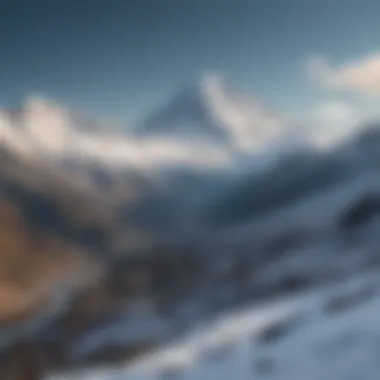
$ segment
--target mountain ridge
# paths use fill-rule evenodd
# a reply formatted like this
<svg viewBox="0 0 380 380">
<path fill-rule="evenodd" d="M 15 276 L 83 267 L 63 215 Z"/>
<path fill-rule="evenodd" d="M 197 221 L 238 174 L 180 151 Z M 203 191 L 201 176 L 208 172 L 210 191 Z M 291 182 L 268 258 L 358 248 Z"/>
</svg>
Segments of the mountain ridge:
<svg viewBox="0 0 380 380">
<path fill-rule="evenodd" d="M 284 127 L 285 120 L 253 97 L 235 89 L 226 78 L 218 74 L 207 74 L 191 84 L 184 86 L 172 96 L 169 100 L 146 117 L 137 127 L 137 132 L 143 136 L 153 136 L 164 134 L 173 137 L 180 135 L 187 138 L 205 138 L 231 145 L 244 150 L 250 150 L 278 136 Z"/>
</svg>

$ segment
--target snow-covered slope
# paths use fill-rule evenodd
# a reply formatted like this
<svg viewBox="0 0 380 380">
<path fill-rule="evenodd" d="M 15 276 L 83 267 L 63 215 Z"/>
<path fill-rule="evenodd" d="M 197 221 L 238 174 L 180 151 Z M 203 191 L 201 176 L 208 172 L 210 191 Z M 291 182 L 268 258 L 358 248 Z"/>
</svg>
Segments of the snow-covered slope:
<svg viewBox="0 0 380 380">
<path fill-rule="evenodd" d="M 173 137 L 207 139 L 233 147 L 244 151 L 256 149 L 269 141 L 279 136 L 285 128 L 285 120 L 253 97 L 249 96 L 234 89 L 222 76 L 216 74 L 204 75 L 198 82 L 179 90 L 169 102 L 144 120 L 138 128 L 138 134 L 151 136 L 166 135 Z"/>
<path fill-rule="evenodd" d="M 301 293 L 295 296 L 270 301 L 262 305 L 242 310 L 215 320 L 167 347 L 142 358 L 132 366 L 126 367 L 121 366 L 95 369 L 48 377 L 49 380 L 85 380 L 89 379 L 108 380 L 160 380 L 164 379 L 191 380 L 234 379 L 238 380 L 259 379 L 282 380 L 327 379 L 336 380 L 359 379 L 376 380 L 379 372 L 380 330 L 379 314 L 380 310 L 380 290 L 379 271 L 363 273 L 332 286 Z"/>
</svg>

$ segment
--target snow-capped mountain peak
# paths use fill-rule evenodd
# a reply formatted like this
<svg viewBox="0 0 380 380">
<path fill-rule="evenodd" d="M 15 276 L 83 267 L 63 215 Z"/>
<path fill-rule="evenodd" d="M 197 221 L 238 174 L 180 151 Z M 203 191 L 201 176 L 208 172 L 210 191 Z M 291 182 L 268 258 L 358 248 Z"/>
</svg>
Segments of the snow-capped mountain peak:
<svg viewBox="0 0 380 380">
<path fill-rule="evenodd" d="M 21 122 L 26 132 L 34 138 L 51 144 L 58 145 L 71 135 L 73 127 L 70 112 L 69 112 L 53 103 L 42 98 L 30 97 L 26 101 L 21 111 Z"/>
<path fill-rule="evenodd" d="M 196 84 L 196 86 L 203 95 L 206 101 L 217 97 L 221 94 L 225 93 L 228 89 L 227 79 L 222 75 L 218 73 L 208 73 L 201 76 L 199 80 Z"/>
<path fill-rule="evenodd" d="M 166 135 L 205 138 L 225 143 L 244 150 L 251 150 L 276 137 L 283 131 L 285 122 L 282 118 L 254 98 L 237 90 L 222 76 L 218 74 L 212 73 L 203 76 L 193 84 L 185 87 L 176 93 L 168 103 L 156 111 L 140 125 L 138 131 L 146 135 Z"/>
<path fill-rule="evenodd" d="M 44 129 L 49 129 L 53 132 L 60 133 L 89 133 L 98 132 L 102 129 L 99 123 L 87 117 L 82 113 L 61 105 L 47 98 L 37 95 L 27 96 L 18 112 L 21 120 L 26 128 L 37 125 Z"/>
<path fill-rule="evenodd" d="M 45 97 L 38 95 L 27 95 L 20 104 L 11 108 L 0 110 L 0 138 L 1 142 L 7 145 L 11 145 L 19 151 L 28 152 L 34 152 L 38 151 L 55 155 L 63 155 L 72 152 L 78 148 L 80 151 L 84 145 L 94 140 L 102 140 L 104 132 L 107 130 L 103 125 L 85 116 L 80 112 L 75 111 Z"/>
<path fill-rule="evenodd" d="M 64 113 L 64 109 L 57 104 L 53 101 L 47 98 L 37 94 L 30 94 L 25 97 L 20 109 L 23 113 L 28 114 L 43 114 L 55 112 Z"/>
</svg>

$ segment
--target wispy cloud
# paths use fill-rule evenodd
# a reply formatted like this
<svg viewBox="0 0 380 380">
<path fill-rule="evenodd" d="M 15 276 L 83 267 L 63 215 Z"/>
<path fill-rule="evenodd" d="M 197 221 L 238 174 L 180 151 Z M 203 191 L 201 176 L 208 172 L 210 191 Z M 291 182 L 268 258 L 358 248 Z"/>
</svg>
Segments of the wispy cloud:
<svg viewBox="0 0 380 380">
<path fill-rule="evenodd" d="M 314 124 L 314 128 L 310 131 L 310 136 L 315 144 L 319 146 L 327 146 L 332 143 L 336 142 L 343 138 L 348 134 L 360 123 L 362 116 L 360 110 L 353 104 L 339 100 L 325 100 L 315 105 L 312 114 L 312 124 Z"/>
<path fill-rule="evenodd" d="M 323 122 L 329 123 L 333 122 L 338 124 L 345 123 L 355 118 L 355 108 L 351 105 L 342 101 L 331 101 L 329 102 L 324 102 L 316 106 L 315 112 L 314 116 L 318 119 Z"/>
<path fill-rule="evenodd" d="M 334 65 L 323 55 L 311 57 L 307 62 L 306 67 L 307 73 L 310 77 L 329 89 L 352 91 L 363 94 L 370 95 L 380 95 L 380 52 L 376 52 L 357 59 L 345 62 L 339 65 Z"/>
<path fill-rule="evenodd" d="M 320 144 L 325 145 L 349 135 L 359 128 L 363 128 L 371 121 L 379 119 L 380 115 L 378 104 L 380 100 L 380 51 L 343 61 L 338 64 L 334 63 L 325 55 L 315 55 L 308 58 L 305 64 L 306 75 L 315 87 L 323 90 L 319 98 L 313 105 L 310 113 L 312 117 L 311 123 L 314 127 L 312 130 L 313 140 Z"/>
</svg>

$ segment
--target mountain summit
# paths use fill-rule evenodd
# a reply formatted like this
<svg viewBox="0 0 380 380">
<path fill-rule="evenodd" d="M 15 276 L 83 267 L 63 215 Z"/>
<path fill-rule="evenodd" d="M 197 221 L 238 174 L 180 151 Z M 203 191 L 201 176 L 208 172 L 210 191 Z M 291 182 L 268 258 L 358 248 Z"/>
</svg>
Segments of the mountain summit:
<svg viewBox="0 0 380 380">
<path fill-rule="evenodd" d="M 108 132 L 109 127 L 88 117 L 83 113 L 61 105 L 49 99 L 39 96 L 33 95 L 24 97 L 22 102 L 8 109 L 0 109 L 0 145 L 4 145 L 9 146 L 15 150 L 27 153 L 43 152 L 55 155 L 64 155 L 76 151 L 83 152 L 84 147 L 90 142 L 95 140 L 100 141 L 103 137 L 113 133 Z"/>
<path fill-rule="evenodd" d="M 153 136 L 168 135 L 174 137 L 207 139 L 216 142 L 235 146 L 240 149 L 249 150 L 256 147 L 280 134 L 284 123 L 281 118 L 253 97 L 236 90 L 224 77 L 217 74 L 206 74 L 193 84 L 186 86 L 175 94 L 165 105 L 155 111 L 138 126 L 138 134 L 145 136 Z"/>
</svg>

